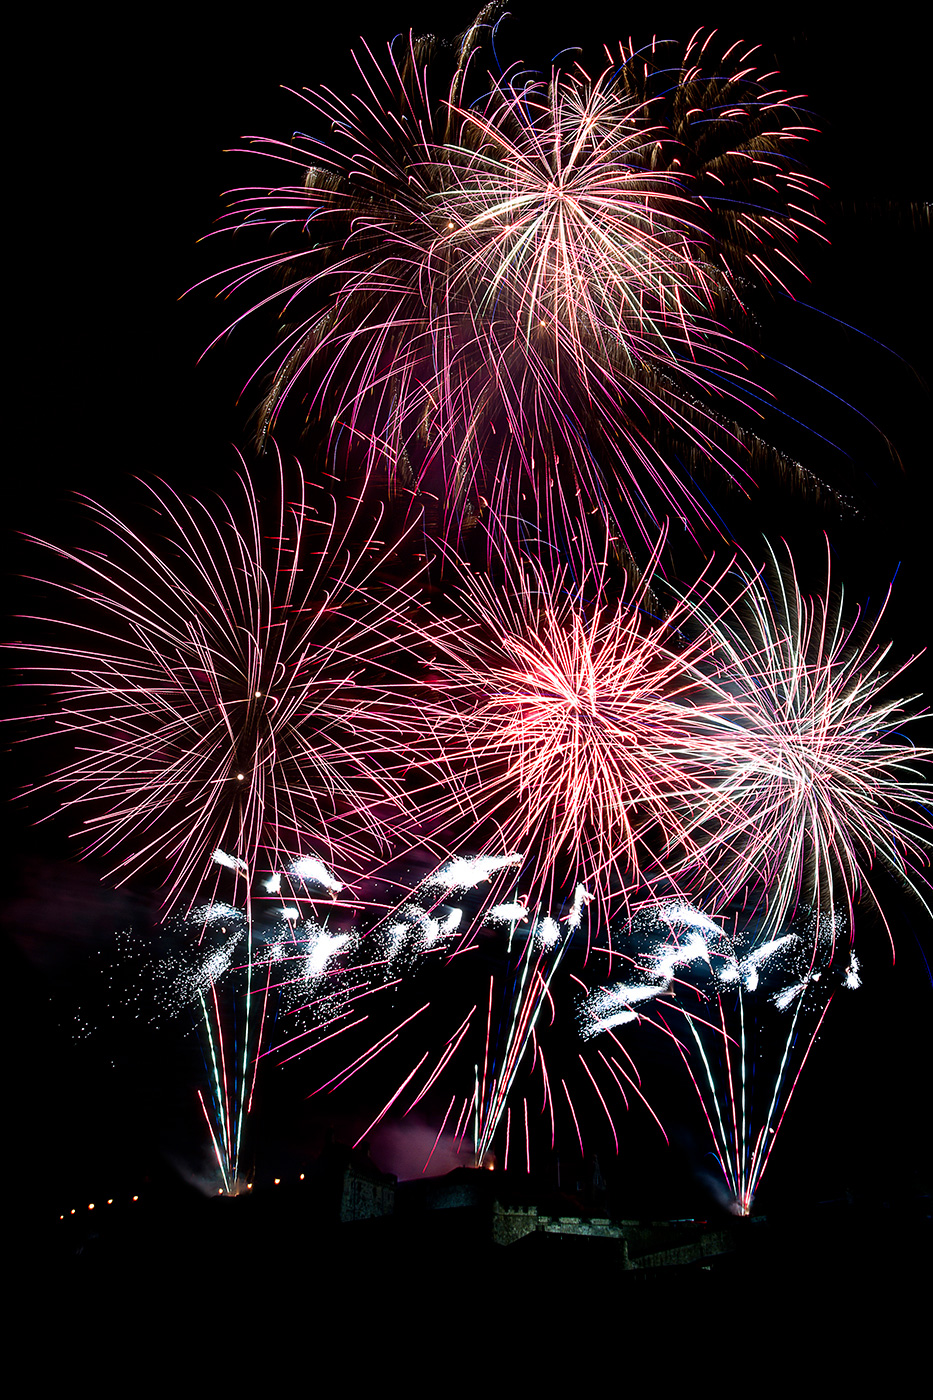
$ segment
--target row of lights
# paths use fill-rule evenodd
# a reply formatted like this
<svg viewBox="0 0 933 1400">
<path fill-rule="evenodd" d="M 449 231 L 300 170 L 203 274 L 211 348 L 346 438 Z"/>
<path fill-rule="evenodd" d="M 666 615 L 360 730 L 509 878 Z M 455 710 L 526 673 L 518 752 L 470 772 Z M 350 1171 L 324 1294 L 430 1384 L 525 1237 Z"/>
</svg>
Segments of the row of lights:
<svg viewBox="0 0 933 1400">
<path fill-rule="evenodd" d="M 272 1180 L 273 1186 L 279 1186 L 282 1182 L 282 1178 L 277 1177 Z M 255 1183 L 250 1182 L 246 1184 L 246 1192 L 252 1192 Z M 301 1172 L 298 1176 L 299 1181 L 305 1181 L 305 1173 Z M 225 1193 L 222 1187 L 219 1187 L 217 1194 L 223 1196 Z"/>
<path fill-rule="evenodd" d="M 88 1211 L 94 1211 L 97 1207 L 96 1202 L 89 1202 L 87 1208 Z M 273 1185 L 277 1186 L 282 1183 L 282 1179 L 278 1177 L 273 1179 Z M 114 1204 L 114 1198 L 108 1198 L 106 1202 L 107 1207 Z M 298 1181 L 305 1181 L 305 1173 L 303 1172 L 298 1175 Z M 72 1208 L 68 1213 L 69 1216 L 75 1216 L 77 1212 L 76 1208 Z M 253 1183 L 249 1182 L 246 1188 L 249 1193 L 253 1190 Z M 131 1198 L 132 1203 L 138 1202 L 139 1196 L 134 1194 Z M 67 1218 L 65 1214 L 60 1214 L 59 1219 L 63 1221 Z M 218 1188 L 218 1195 L 224 1195 L 223 1188 Z"/>
<path fill-rule="evenodd" d="M 94 1211 L 97 1207 L 95 1202 L 90 1202 L 87 1207 L 88 1211 Z M 114 1198 L 108 1198 L 105 1205 L 109 1206 L 114 1204 Z M 139 1198 L 137 1194 L 131 1197 L 131 1202 L 138 1202 Z M 69 1216 L 76 1216 L 76 1208 L 72 1208 L 69 1213 Z M 59 1218 L 63 1221 L 67 1218 L 62 1213 Z"/>
</svg>

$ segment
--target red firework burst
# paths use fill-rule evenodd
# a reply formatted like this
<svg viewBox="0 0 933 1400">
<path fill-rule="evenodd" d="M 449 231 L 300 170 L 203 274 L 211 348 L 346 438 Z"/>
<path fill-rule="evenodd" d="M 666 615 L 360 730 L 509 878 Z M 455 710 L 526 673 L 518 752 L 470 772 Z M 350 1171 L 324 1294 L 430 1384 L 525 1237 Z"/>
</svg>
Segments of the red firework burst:
<svg viewBox="0 0 933 1400">
<path fill-rule="evenodd" d="M 444 830 L 452 823 L 485 836 L 484 851 L 528 851 L 535 864 L 537 882 L 591 881 L 605 899 L 657 877 L 656 851 L 679 840 L 691 845 L 684 810 L 709 801 L 713 773 L 693 743 L 693 731 L 708 694 L 700 671 L 711 650 L 708 629 L 689 641 L 683 632 L 712 586 L 700 579 L 694 601 L 678 604 L 666 618 L 656 616 L 649 593 L 658 553 L 643 575 L 630 574 L 617 594 L 607 587 L 605 567 L 591 566 L 576 587 L 569 566 L 555 568 L 505 547 L 502 556 L 508 582 L 501 588 L 490 578 L 461 570 L 459 596 L 462 621 L 426 629 L 421 641 L 436 647 L 432 668 L 435 693 L 426 715 L 440 760 L 442 795 L 421 813 Z"/>
</svg>

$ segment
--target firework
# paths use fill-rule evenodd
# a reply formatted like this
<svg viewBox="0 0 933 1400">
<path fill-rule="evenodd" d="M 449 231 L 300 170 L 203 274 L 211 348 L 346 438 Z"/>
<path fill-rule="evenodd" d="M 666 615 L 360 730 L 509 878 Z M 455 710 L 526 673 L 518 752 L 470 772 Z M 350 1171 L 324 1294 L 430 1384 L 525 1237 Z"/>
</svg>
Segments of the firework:
<svg viewBox="0 0 933 1400">
<path fill-rule="evenodd" d="M 803 167 L 800 152 L 816 129 L 801 120 L 798 105 L 802 98 L 786 92 L 776 71 L 760 73 L 754 64 L 761 48 L 738 40 L 722 50 L 716 32 L 697 31 L 685 46 L 657 40 L 637 51 L 620 44 L 619 82 L 629 101 L 639 103 L 661 135 L 652 153 L 652 168 L 683 180 L 693 199 L 693 217 L 702 232 L 695 242 L 696 257 L 707 265 L 721 311 L 742 305 L 743 289 L 756 282 L 785 289 L 782 277 L 803 274 L 796 261 L 801 238 L 824 237 L 815 211 L 819 184 Z"/>
<path fill-rule="evenodd" d="M 145 867 L 163 876 L 165 913 L 181 905 L 200 923 L 201 934 L 243 902 L 245 991 L 235 1044 L 228 1048 L 214 977 L 198 990 L 211 1102 L 202 1101 L 225 1191 L 236 1192 L 243 1130 L 255 1082 L 269 992 L 256 995 L 253 900 L 284 892 L 295 911 L 307 900 L 338 898 L 347 873 L 374 859 L 401 810 L 401 786 L 389 768 L 390 747 L 399 761 L 399 721 L 392 718 L 395 703 L 376 660 L 386 644 L 379 625 L 389 614 L 365 588 L 381 553 L 373 531 L 354 544 L 355 517 L 341 532 L 332 501 L 328 518 L 316 520 L 299 477 L 297 501 L 289 505 L 280 474 L 278 511 L 266 523 L 251 484 L 242 477 L 245 527 L 226 503 L 218 514 L 167 489 L 152 489 L 164 536 L 151 542 L 99 505 L 91 508 L 109 537 L 107 552 L 54 550 L 79 576 L 60 586 L 69 596 L 66 639 L 47 645 L 29 676 L 53 691 L 56 732 L 72 740 L 79 754 L 50 780 L 65 794 L 65 804 L 90 812 L 84 823 L 88 851 L 118 854 L 115 873 L 124 881 Z M 262 867 L 272 871 L 262 895 L 257 887 Z M 400 590 L 381 589 L 390 602 Z"/>
<path fill-rule="evenodd" d="M 829 568 L 823 596 L 804 598 L 790 558 L 783 569 L 772 550 L 768 574 L 739 571 L 743 592 L 739 603 L 708 620 L 720 656 L 714 683 L 721 702 L 706 741 L 695 731 L 696 744 L 712 743 L 722 775 L 696 819 L 693 885 L 707 907 L 725 908 L 744 891 L 757 903 L 772 937 L 791 919 L 797 906 L 816 908 L 853 934 L 855 904 L 866 899 L 886 922 L 871 872 L 880 865 L 927 906 L 921 887 L 930 846 L 930 749 L 910 744 L 904 730 L 921 716 L 891 690 L 909 665 L 884 670 L 890 648 L 877 640 L 887 598 L 873 619 L 844 620 L 844 595 L 833 598 Z M 716 707 L 696 712 L 697 730 L 708 723 Z"/>
<path fill-rule="evenodd" d="M 301 908 L 271 900 L 241 908 L 215 899 L 164 921 L 157 942 L 125 932 L 116 934 L 117 961 L 108 972 L 109 985 L 124 983 L 128 967 L 133 974 L 111 1007 L 111 1021 L 118 1007 L 131 1006 L 160 1032 L 180 1022 L 193 1028 L 201 1048 L 205 1084 L 196 1092 L 208 1131 L 222 1194 L 237 1195 L 245 1186 L 243 1156 L 264 1048 L 279 1017 L 306 1010 L 309 1002 L 350 999 L 341 973 L 349 960 L 358 992 L 362 973 L 352 960 L 358 941 L 353 933 L 328 931 L 328 916 L 317 916 L 312 890 L 304 890 Z M 317 882 L 322 889 L 334 879 L 323 867 Z M 341 984 L 325 993 L 328 981 Z M 370 969 L 369 983 L 377 985 Z"/>
<path fill-rule="evenodd" d="M 458 571 L 457 612 L 424 627 L 411 645 L 432 650 L 429 672 L 431 699 L 422 707 L 435 755 L 426 765 L 430 797 L 417 807 L 425 829 L 442 834 L 456 826 L 459 840 L 482 841 L 482 856 L 497 859 L 518 848 L 530 853 L 521 877 L 529 904 L 553 901 L 555 890 L 581 884 L 598 891 L 601 903 L 628 899 L 644 881 L 659 878 L 657 850 L 690 839 L 683 809 L 702 810 L 715 794 L 715 771 L 692 742 L 705 701 L 703 666 L 709 663 L 710 630 L 700 627 L 687 635 L 700 603 L 716 585 L 701 577 L 694 596 L 660 617 L 650 590 L 663 538 L 645 573 L 629 569 L 617 584 L 609 580 L 607 564 L 519 552 L 503 545 L 499 562 L 506 582 L 499 584 L 496 572 Z"/>
<path fill-rule="evenodd" d="M 358 97 L 312 96 L 302 110 L 312 137 L 257 148 L 284 163 L 262 171 L 226 221 L 248 263 L 222 277 L 242 299 L 281 314 L 281 336 L 263 364 L 262 438 L 297 419 L 313 440 L 309 470 L 368 476 L 447 534 L 446 589 L 410 650 L 432 661 L 418 712 L 402 718 L 382 674 L 384 640 L 417 612 L 409 597 L 371 611 L 374 548 L 313 524 L 305 496 L 264 513 L 265 471 L 230 505 L 188 505 L 159 487 L 159 542 L 98 510 L 109 560 L 88 536 L 52 562 L 79 580 L 49 611 L 73 617 L 33 676 L 50 687 L 65 764 L 56 781 L 90 851 L 110 854 L 116 875 L 164 874 L 167 908 L 187 910 L 192 967 L 175 994 L 194 1010 L 204 1051 L 203 1107 L 226 1191 L 242 1179 L 247 1118 L 258 1067 L 301 1056 L 301 1092 L 350 1093 L 358 1131 L 420 1112 L 478 1163 L 530 1164 L 533 1145 L 583 1143 L 595 1114 L 604 1139 L 639 1082 L 621 1047 L 641 1023 L 673 1027 L 700 1093 L 723 1178 L 738 1209 L 749 1210 L 829 989 L 837 983 L 859 902 L 884 904 L 886 869 L 924 895 L 929 750 L 912 749 L 898 730 L 911 704 L 888 706 L 880 647 L 841 623 L 829 591 L 812 603 L 743 566 L 738 605 L 704 582 L 668 617 L 655 573 L 663 517 L 701 526 L 708 482 L 750 467 L 728 423 L 756 391 L 742 382 L 760 287 L 793 288 L 813 225 L 813 185 L 796 161 L 807 133 L 778 80 L 752 71 L 755 55 L 697 35 L 684 50 L 661 44 L 532 79 L 511 69 L 488 78 L 486 40 L 477 25 L 452 51 L 453 80 L 433 44 L 397 41 L 387 63 L 361 61 Z M 630 976 L 592 991 L 582 1056 L 564 1054 L 569 992 L 606 941 L 618 961 L 645 942 Z M 648 541 L 649 568 L 615 587 L 605 563 L 565 564 L 567 535 L 604 532 Z M 400 825 L 425 859 L 377 911 L 360 877 Z M 505 520 L 514 539 L 480 576 L 452 560 L 451 537 L 477 517 Z M 610 916 L 666 889 L 684 890 L 654 927 L 639 922 L 626 945 L 609 938 Z M 526 553 L 531 521 L 555 542 L 552 556 Z"/>
<path fill-rule="evenodd" d="M 355 547 L 336 525 L 336 507 L 324 521 L 315 521 L 299 481 L 297 502 L 288 505 L 282 483 L 277 515 L 264 525 L 255 492 L 245 477 L 241 482 L 246 520 L 242 526 L 227 503 L 209 508 L 183 500 L 168 488 L 152 488 L 162 539 L 137 534 L 104 507 L 90 506 L 107 537 L 106 552 L 54 549 L 77 577 L 57 586 L 69 597 L 67 616 L 55 620 L 59 636 L 27 673 L 54 696 L 55 731 L 72 739 L 79 754 L 50 780 L 65 794 L 65 804 L 88 812 L 84 825 L 87 852 L 119 852 L 116 873 L 122 881 L 146 866 L 164 873 L 166 907 L 182 899 L 212 902 L 223 877 L 250 893 L 260 867 L 279 868 L 295 883 L 316 883 L 322 870 L 354 868 L 366 851 L 378 850 L 385 818 L 398 810 L 399 790 L 383 758 L 396 731 L 389 692 L 375 683 L 379 608 L 360 591 L 373 571 L 373 534 Z M 329 875 L 331 895 L 340 889 L 339 878 Z"/>
<path fill-rule="evenodd" d="M 677 1047 L 701 1105 L 718 1164 L 729 1191 L 731 1210 L 748 1215 L 800 1077 L 837 987 L 859 987 L 857 959 L 851 953 L 845 966 L 836 954 L 837 920 L 802 910 L 799 928 L 768 939 L 759 927 L 735 916 L 731 930 L 682 901 L 643 911 L 626 927 L 613 952 L 629 963 L 628 978 L 589 989 L 577 1010 L 582 1038 L 590 1042 L 642 1021 L 659 1028 Z M 680 1019 L 684 1029 L 677 1035 L 670 1025 Z"/>
<path fill-rule="evenodd" d="M 630 1094 L 643 1099 L 635 1068 L 622 1048 L 622 1064 L 596 1053 L 592 1066 L 573 1048 L 567 1061 L 564 1008 L 571 1003 L 571 967 L 580 967 L 588 941 L 585 912 L 593 896 L 579 885 L 565 908 L 528 907 L 514 887 L 524 857 L 516 853 L 500 861 L 459 855 L 425 878 L 388 916 L 338 920 L 331 934 L 315 915 L 263 933 L 255 956 L 257 977 L 282 1008 L 265 1055 L 284 1065 L 299 1058 L 314 1074 L 312 1095 L 336 1095 L 352 1084 L 357 1104 L 370 1101 L 373 1091 L 361 1087 L 363 1077 L 382 1086 L 378 1107 L 361 1124 L 360 1143 L 389 1118 L 402 1120 L 434 1103 L 446 1107 L 433 1149 L 447 1127 L 449 1144 L 475 1164 L 530 1167 L 534 1144 L 545 1144 L 552 1153 L 559 1135 L 583 1146 L 584 1111 L 571 1095 L 596 1091 L 618 1146 L 617 1113 L 606 1100 L 616 1094 L 626 1110 Z M 511 883 L 499 884 L 500 902 L 492 905 L 486 886 L 493 875 Z"/>
<path fill-rule="evenodd" d="M 282 345 L 267 358 L 274 379 L 261 413 L 265 433 L 290 399 L 301 399 L 305 424 L 324 422 L 331 444 L 425 503 L 440 497 L 443 529 L 459 528 L 489 502 L 499 511 L 555 490 L 571 512 L 579 494 L 651 539 L 667 513 L 709 519 L 700 499 L 671 466 L 657 444 L 673 436 L 682 455 L 714 460 L 732 475 L 739 441 L 719 415 L 743 393 L 742 346 L 721 322 L 721 313 L 740 304 L 737 284 L 753 275 L 770 279 L 787 243 L 811 225 L 812 189 L 783 148 L 803 135 L 788 98 L 755 79 L 745 55 L 727 54 L 728 77 L 703 77 L 691 47 L 669 93 L 657 55 L 627 54 L 593 79 L 577 69 L 537 83 L 516 72 L 484 77 L 480 21 L 458 41 L 453 81 L 438 100 L 430 89 L 443 54 L 411 36 L 382 69 L 360 63 L 367 96 L 306 95 L 313 113 L 334 133 L 329 144 L 298 134 L 291 144 L 258 142 L 260 148 L 295 173 L 287 185 L 239 192 L 226 226 L 272 228 L 292 245 L 239 265 L 224 291 L 238 290 L 275 273 L 283 284 L 257 304 L 279 300 L 291 319 Z"/>
</svg>

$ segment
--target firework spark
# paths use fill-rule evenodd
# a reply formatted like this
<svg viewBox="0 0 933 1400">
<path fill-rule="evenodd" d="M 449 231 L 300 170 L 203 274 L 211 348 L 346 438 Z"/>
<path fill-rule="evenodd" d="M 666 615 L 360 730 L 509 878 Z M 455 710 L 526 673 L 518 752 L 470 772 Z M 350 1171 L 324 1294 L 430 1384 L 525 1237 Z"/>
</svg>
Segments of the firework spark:
<svg viewBox="0 0 933 1400">
<path fill-rule="evenodd" d="M 709 660 L 709 630 L 699 627 L 692 641 L 685 634 L 701 599 L 715 587 L 701 578 L 692 601 L 679 603 L 666 618 L 657 617 L 649 590 L 661 545 L 644 574 L 629 573 L 616 593 L 608 583 L 605 564 L 582 567 L 578 585 L 571 567 L 503 548 L 504 587 L 492 575 L 460 570 L 459 614 L 426 627 L 411 645 L 434 648 L 429 671 L 433 699 L 423 710 L 439 760 L 427 765 L 433 801 L 419 805 L 421 820 L 442 832 L 455 823 L 475 833 L 491 829 L 482 857 L 520 848 L 533 853 L 534 863 L 520 877 L 532 887 L 525 904 L 553 901 L 554 879 L 600 891 L 599 899 L 628 898 L 646 876 L 656 875 L 653 841 L 689 840 L 683 805 L 702 810 L 710 798 L 711 767 L 694 753 L 692 735 L 705 700 L 701 669 Z M 453 885 L 463 878 L 451 867 L 444 877 Z"/>
<path fill-rule="evenodd" d="M 591 1042 L 624 1026 L 644 1022 L 655 1025 L 677 1046 L 701 1106 L 734 1213 L 748 1215 L 803 1069 L 837 986 L 858 987 L 857 960 L 841 968 L 836 954 L 837 920 L 809 911 L 798 930 L 762 942 L 761 929 L 735 918 L 732 931 L 680 902 L 641 912 L 626 928 L 621 955 L 631 963 L 631 979 L 592 988 L 583 999 L 578 1010 L 581 1038 Z M 682 1039 L 670 1029 L 671 1012 L 678 1013 L 686 1028 Z"/>
<path fill-rule="evenodd" d="M 372 679 L 379 649 L 378 604 L 361 592 L 375 568 L 373 536 L 354 549 L 336 525 L 336 507 L 328 521 L 315 522 L 300 481 L 296 505 L 287 504 L 283 482 L 277 516 L 264 525 L 254 489 L 244 477 L 245 527 L 225 502 L 217 512 L 183 500 L 169 488 L 152 490 L 165 538 L 149 541 L 100 505 L 90 507 L 108 537 L 107 553 L 50 548 L 77 571 L 77 580 L 55 585 L 69 596 L 68 615 L 52 622 L 67 638 L 45 647 L 28 677 L 49 689 L 56 703 L 55 730 L 73 739 L 80 754 L 50 781 L 66 794 L 66 803 L 90 812 L 84 824 L 88 852 L 120 852 L 116 872 L 122 881 L 146 866 L 164 871 L 167 908 L 184 898 L 210 901 L 225 869 L 250 890 L 260 865 L 285 867 L 297 884 L 325 884 L 333 895 L 343 887 L 329 867 L 353 868 L 366 850 L 379 849 L 384 814 L 398 810 L 399 792 L 384 760 L 394 733 L 391 696 Z M 312 534 L 321 533 L 317 557 Z"/>
<path fill-rule="evenodd" d="M 875 866 L 886 869 L 926 905 L 921 868 L 928 864 L 931 837 L 928 809 L 933 790 L 929 777 L 932 749 L 911 745 L 903 730 L 921 717 L 890 689 L 909 663 L 887 672 L 883 666 L 891 648 L 877 640 L 887 598 L 873 619 L 844 620 L 844 596 L 833 597 L 828 564 L 826 587 L 822 597 L 804 598 L 790 558 L 784 568 L 772 550 L 769 574 L 741 572 L 743 594 L 739 604 L 709 618 L 720 659 L 714 684 L 722 701 L 710 732 L 722 775 L 692 831 L 700 855 L 693 885 L 708 907 L 725 908 L 747 889 L 766 913 L 765 928 L 775 937 L 800 906 L 817 908 L 833 919 L 838 913 L 851 936 L 856 903 L 865 898 L 886 920 L 870 874 Z M 695 716 L 703 727 L 716 707 Z"/>
<path fill-rule="evenodd" d="M 358 62 L 366 96 L 304 95 L 314 114 L 332 133 L 329 145 L 298 133 L 291 144 L 259 140 L 257 147 L 293 172 L 292 183 L 239 192 L 225 228 L 271 228 L 293 245 L 239 265 L 223 290 L 250 288 L 274 273 L 283 283 L 251 310 L 278 300 L 291 318 L 282 346 L 267 358 L 275 373 L 260 416 L 267 432 L 289 399 L 301 399 L 306 427 L 319 419 L 369 473 L 388 473 L 395 487 L 441 501 L 442 529 L 460 528 L 489 501 L 498 512 L 514 507 L 525 490 L 542 499 L 556 489 L 563 511 L 573 512 L 579 493 L 650 541 L 667 513 L 709 520 L 704 503 L 657 447 L 659 439 L 674 438 L 682 455 L 715 460 L 730 477 L 737 472 L 738 438 L 720 414 L 744 393 L 743 347 L 721 318 L 740 303 L 739 282 L 775 279 L 788 245 L 812 227 L 812 186 L 784 149 L 804 136 L 789 99 L 756 78 L 745 54 L 726 54 L 726 76 L 703 77 L 698 43 L 689 47 L 678 72 L 665 70 L 658 54 L 625 53 L 593 79 L 577 68 L 537 83 L 516 70 L 494 79 L 482 74 L 485 28 L 479 21 L 459 40 L 453 80 L 439 101 L 430 90 L 444 53 L 425 40 L 390 49 L 387 67 Z"/>
<path fill-rule="evenodd" d="M 266 982 L 285 1010 L 277 1024 L 276 1043 L 263 1053 L 285 1063 L 308 1056 L 307 1064 L 326 1066 L 314 1093 L 335 1094 L 350 1083 L 365 1098 L 358 1076 L 375 1068 L 379 1084 L 393 1086 L 375 1116 L 367 1121 L 360 1142 L 389 1116 L 405 1118 L 427 1100 L 442 1078 L 454 1097 L 446 1103 L 445 1124 L 455 1101 L 460 1103 L 455 1141 L 478 1164 L 524 1160 L 529 1171 L 533 1141 L 554 1143 L 572 1125 L 573 1138 L 582 1143 L 581 1118 L 570 1095 L 575 1079 L 596 1092 L 618 1143 L 616 1116 L 606 1098 L 618 1091 L 622 1107 L 628 1109 L 627 1091 L 643 1098 L 633 1065 L 596 1057 L 592 1068 L 573 1051 L 570 1064 L 561 1063 L 560 1093 L 555 1098 L 546 1054 L 554 1025 L 558 1055 L 564 1054 L 561 1011 L 571 994 L 566 969 L 584 960 L 587 940 L 583 914 L 593 895 L 578 886 L 564 913 L 529 908 L 516 896 L 490 908 L 489 891 L 477 889 L 486 859 L 456 855 L 445 868 L 460 883 L 438 903 L 438 871 L 424 878 L 399 908 L 371 924 L 341 922 L 339 935 L 328 934 L 315 917 L 265 936 L 256 957 L 258 978 L 267 966 Z M 484 983 L 481 971 L 492 962 L 496 970 Z M 525 863 L 515 853 L 504 866 Z"/>
<path fill-rule="evenodd" d="M 789 95 L 776 71 L 759 72 L 754 65 L 761 48 L 738 41 L 720 50 L 716 32 L 697 31 L 685 46 L 656 40 L 638 51 L 620 44 L 619 82 L 630 101 L 639 103 L 661 134 L 651 160 L 656 171 L 679 176 L 691 193 L 695 218 L 702 231 L 695 244 L 697 258 L 708 265 L 720 310 L 742 306 L 742 288 L 755 281 L 784 288 L 783 276 L 803 273 L 795 261 L 801 238 L 824 237 L 815 211 L 819 184 L 802 166 L 801 149 L 816 129 L 802 121 L 798 105 L 803 97 Z"/>
</svg>

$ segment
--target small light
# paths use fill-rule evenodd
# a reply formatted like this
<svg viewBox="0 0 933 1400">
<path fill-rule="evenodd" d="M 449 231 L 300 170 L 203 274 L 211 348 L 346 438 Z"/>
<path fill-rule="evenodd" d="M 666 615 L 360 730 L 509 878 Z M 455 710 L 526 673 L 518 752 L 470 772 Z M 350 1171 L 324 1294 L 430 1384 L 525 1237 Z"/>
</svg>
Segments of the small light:
<svg viewBox="0 0 933 1400">
<path fill-rule="evenodd" d="M 236 774 L 237 781 L 244 781 L 245 776 L 242 772 Z"/>
<path fill-rule="evenodd" d="M 96 1209 L 94 1203 L 89 1203 L 88 1208 L 90 1210 Z"/>
<path fill-rule="evenodd" d="M 275 1177 L 274 1181 L 274 1185 L 278 1186 L 280 1183 L 280 1179 Z"/>
</svg>

